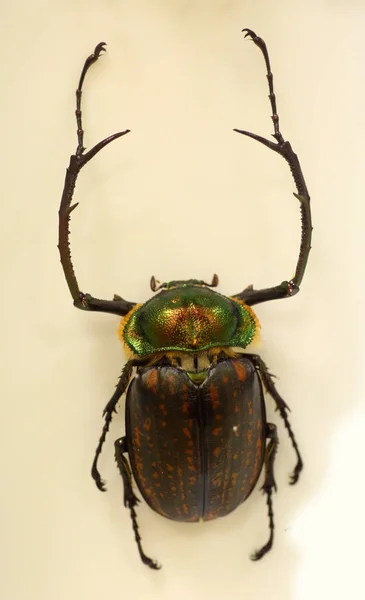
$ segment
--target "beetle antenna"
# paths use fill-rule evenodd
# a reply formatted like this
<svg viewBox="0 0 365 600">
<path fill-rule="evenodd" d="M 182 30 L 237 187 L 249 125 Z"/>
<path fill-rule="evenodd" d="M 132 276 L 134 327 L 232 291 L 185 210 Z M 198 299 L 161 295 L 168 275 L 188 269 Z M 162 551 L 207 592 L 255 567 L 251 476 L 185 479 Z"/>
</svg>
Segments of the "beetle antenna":
<svg viewBox="0 0 365 600">
<path fill-rule="evenodd" d="M 212 280 L 210 284 L 205 284 L 209 287 L 217 287 L 219 283 L 219 278 L 217 274 L 215 273 L 212 278 Z"/>
<path fill-rule="evenodd" d="M 150 287 L 153 292 L 154 292 L 160 289 L 162 286 L 158 280 L 156 280 L 155 276 L 152 276 L 150 282 Z"/>
</svg>

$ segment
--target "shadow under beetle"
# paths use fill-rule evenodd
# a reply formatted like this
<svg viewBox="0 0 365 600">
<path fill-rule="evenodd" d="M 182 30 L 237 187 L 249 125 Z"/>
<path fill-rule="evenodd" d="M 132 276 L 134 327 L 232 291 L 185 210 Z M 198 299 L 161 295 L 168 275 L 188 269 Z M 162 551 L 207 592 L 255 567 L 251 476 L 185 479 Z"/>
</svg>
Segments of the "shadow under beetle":
<svg viewBox="0 0 365 600">
<path fill-rule="evenodd" d="M 99 43 L 84 64 L 76 94 L 77 152 L 70 157 L 59 213 L 59 248 L 62 266 L 75 306 L 83 310 L 112 313 L 123 317 L 119 329 L 119 336 L 130 356 L 123 369 L 114 393 L 103 412 L 105 421 L 92 467 L 92 476 L 101 492 L 105 489 L 97 464 L 112 418 L 122 394 L 126 393 L 126 435 L 115 442 L 115 457 L 124 485 L 124 505 L 129 509 L 138 550 L 143 563 L 154 569 L 160 568 L 155 561 L 146 556 L 142 548 L 135 508 L 139 501 L 133 492 L 132 473 L 142 495 L 151 508 L 167 518 L 189 522 L 214 519 L 228 514 L 243 502 L 253 490 L 264 466 L 264 482 L 262 488 L 267 500 L 270 538 L 251 558 L 258 561 L 273 547 L 274 523 L 272 493 L 275 489 L 274 464 L 278 445 L 277 426 L 266 421 L 264 390 L 271 396 L 289 434 L 297 459 L 291 480 L 295 484 L 304 465 L 288 418 L 288 407 L 277 391 L 272 378 L 264 362 L 258 355 L 244 352 L 259 330 L 259 323 L 251 307 L 257 303 L 294 296 L 299 290 L 310 250 L 312 229 L 309 196 L 298 158 L 280 132 L 270 62 L 265 42 L 251 30 L 245 28 L 246 35 L 261 49 L 266 65 L 275 142 L 246 131 L 234 130 L 254 139 L 281 155 L 288 163 L 296 185 L 301 214 L 301 244 L 294 278 L 273 287 L 257 290 L 250 286 L 231 297 L 223 296 L 212 289 L 218 285 L 217 275 L 210 284 L 200 280 L 174 281 L 157 285 L 155 278 L 151 278 L 151 290 L 159 293 L 143 304 L 128 302 L 116 294 L 112 300 L 103 300 L 81 292 L 72 265 L 69 241 L 69 216 L 78 204 L 71 203 L 78 174 L 87 162 L 112 141 L 127 134 L 127 130 L 111 135 L 85 153 L 81 106 L 82 87 L 86 73 L 105 48 L 105 43 Z M 131 381 L 134 367 L 137 374 Z"/>
</svg>

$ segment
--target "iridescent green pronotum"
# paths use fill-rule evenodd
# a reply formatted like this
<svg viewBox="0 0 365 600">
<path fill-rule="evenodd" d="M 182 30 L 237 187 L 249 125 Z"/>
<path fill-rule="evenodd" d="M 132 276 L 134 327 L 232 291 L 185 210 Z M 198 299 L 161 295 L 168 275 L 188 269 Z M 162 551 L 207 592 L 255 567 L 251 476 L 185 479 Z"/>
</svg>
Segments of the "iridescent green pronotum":
<svg viewBox="0 0 365 600">
<path fill-rule="evenodd" d="M 112 141 L 127 134 L 127 130 L 111 135 L 85 153 L 81 106 L 82 89 L 86 73 L 105 48 L 104 42 L 99 44 L 85 62 L 76 93 L 77 150 L 70 158 L 59 211 L 59 250 L 65 276 L 75 306 L 83 310 L 110 313 L 123 317 L 117 330 L 128 356 L 114 393 L 104 410 L 104 424 L 92 467 L 92 475 L 98 488 L 104 492 L 105 485 L 99 473 L 98 462 L 111 421 L 121 396 L 126 392 L 126 433 L 115 442 L 115 456 L 124 486 L 124 504 L 129 509 L 140 557 L 145 564 L 154 569 L 160 568 L 142 549 L 135 508 L 138 501 L 133 489 L 133 476 L 142 496 L 153 509 L 167 518 L 189 522 L 213 519 L 227 514 L 240 505 L 253 490 L 262 470 L 264 471 L 262 488 L 266 496 L 269 516 L 269 540 L 251 556 L 256 561 L 271 549 L 274 537 L 274 522 L 272 493 L 275 489 L 274 464 L 278 446 L 277 426 L 266 421 L 264 390 L 272 397 L 290 437 L 297 459 L 290 483 L 297 483 L 303 464 L 296 441 L 288 419 L 288 407 L 277 391 L 267 367 L 261 358 L 247 349 L 259 333 L 260 325 L 251 307 L 262 302 L 294 296 L 299 290 L 304 274 L 310 249 L 312 228 L 309 196 L 298 158 L 280 132 L 270 63 L 266 45 L 252 30 L 245 29 L 245 35 L 259 47 L 265 59 L 275 142 L 244 130 L 234 130 L 263 144 L 283 157 L 289 165 L 297 190 L 294 195 L 301 211 L 301 243 L 294 277 L 274 286 L 258 290 L 251 285 L 241 292 L 227 297 L 215 291 L 219 279 L 215 274 L 211 283 L 195 279 L 158 284 L 152 276 L 151 288 L 156 294 L 145 303 L 128 302 L 116 294 L 111 300 L 99 299 L 80 290 L 71 259 L 69 236 L 70 215 L 77 205 L 71 203 L 78 174 L 87 162 Z"/>
</svg>

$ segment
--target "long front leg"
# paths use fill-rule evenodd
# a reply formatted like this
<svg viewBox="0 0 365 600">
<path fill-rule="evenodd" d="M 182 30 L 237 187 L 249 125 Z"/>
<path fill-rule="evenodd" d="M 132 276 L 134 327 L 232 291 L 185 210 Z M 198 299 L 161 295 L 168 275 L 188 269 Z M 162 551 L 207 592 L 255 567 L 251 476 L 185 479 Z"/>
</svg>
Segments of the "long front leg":
<svg viewBox="0 0 365 600">
<path fill-rule="evenodd" d="M 129 130 L 116 133 L 101 141 L 85 154 L 84 142 L 84 133 L 82 123 L 81 98 L 84 79 L 91 65 L 97 61 L 105 47 L 105 43 L 99 43 L 92 54 L 85 61 L 76 93 L 76 112 L 78 145 L 75 154 L 71 156 L 69 166 L 66 172 L 64 187 L 59 210 L 59 241 L 58 245 L 61 263 L 70 292 L 76 307 L 84 310 L 108 312 L 122 316 L 128 313 L 135 303 L 128 302 L 119 297 L 109 301 L 96 299 L 89 294 L 81 292 L 73 267 L 71 256 L 69 236 L 70 232 L 69 227 L 71 213 L 77 207 L 78 203 L 71 205 L 73 195 L 78 175 L 80 171 L 85 165 L 90 160 L 102 149 L 114 140 L 127 134 Z"/>
<path fill-rule="evenodd" d="M 236 129 L 234 131 L 254 139 L 281 155 L 289 165 L 297 190 L 294 195 L 299 201 L 301 216 L 301 238 L 299 254 L 294 277 L 273 287 L 259 290 L 255 290 L 252 286 L 247 287 L 244 291 L 233 296 L 242 300 L 247 304 L 251 306 L 258 303 L 276 299 L 290 297 L 296 294 L 299 290 L 304 275 L 311 246 L 312 227 L 309 195 L 298 157 L 294 152 L 289 142 L 284 140 L 279 127 L 279 118 L 276 105 L 276 97 L 274 92 L 273 79 L 269 57 L 266 45 L 263 39 L 259 37 L 250 29 L 244 29 L 245 37 L 249 37 L 260 49 L 265 60 L 269 90 L 269 96 L 272 112 L 272 119 L 274 127 L 274 136 L 276 143 L 248 131 Z"/>
</svg>

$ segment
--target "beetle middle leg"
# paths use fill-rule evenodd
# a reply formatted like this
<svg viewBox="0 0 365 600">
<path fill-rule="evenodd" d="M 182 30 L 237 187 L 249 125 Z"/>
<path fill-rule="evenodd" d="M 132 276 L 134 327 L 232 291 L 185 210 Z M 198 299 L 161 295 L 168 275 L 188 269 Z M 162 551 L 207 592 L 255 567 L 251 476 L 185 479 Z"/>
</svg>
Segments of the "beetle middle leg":
<svg viewBox="0 0 365 600">
<path fill-rule="evenodd" d="M 104 409 L 103 414 L 105 421 L 101 436 L 97 447 L 94 460 L 92 466 L 91 474 L 97 486 L 100 491 L 106 491 L 105 483 L 102 479 L 97 467 L 97 463 L 111 423 L 113 415 L 116 411 L 116 407 L 122 395 L 125 391 L 128 385 L 132 372 L 133 367 L 137 362 L 132 360 L 127 362 L 123 369 L 115 391 L 112 397 Z"/>
<path fill-rule="evenodd" d="M 260 559 L 272 548 L 274 537 L 274 518 L 272 498 L 272 494 L 273 490 L 276 491 L 276 485 L 274 475 L 274 464 L 278 446 L 277 428 L 275 424 L 267 423 L 267 429 L 266 436 L 270 441 L 266 449 L 264 462 L 265 466 L 265 478 L 264 483 L 261 489 L 266 494 L 268 510 L 270 535 L 268 542 L 251 556 L 251 559 L 255 561 Z"/>
<path fill-rule="evenodd" d="M 268 370 L 267 366 L 260 356 L 249 354 L 259 372 L 261 378 L 265 389 L 267 392 L 273 399 L 287 430 L 297 457 L 297 462 L 290 478 L 290 482 L 293 486 L 298 480 L 303 467 L 303 462 L 296 439 L 292 430 L 288 417 L 288 412 L 290 409 L 278 392 L 273 381 L 273 377 Z"/>
<path fill-rule="evenodd" d="M 127 460 L 123 455 L 128 452 L 127 445 L 127 441 L 126 437 L 118 439 L 115 443 L 115 458 L 123 480 L 124 492 L 124 506 L 129 509 L 136 541 L 142 562 L 153 569 L 160 569 L 161 567 L 153 560 L 145 555 L 142 548 L 141 539 L 137 522 L 137 517 L 135 507 L 139 502 L 139 500 L 135 495 L 133 491 L 131 470 Z"/>
</svg>

